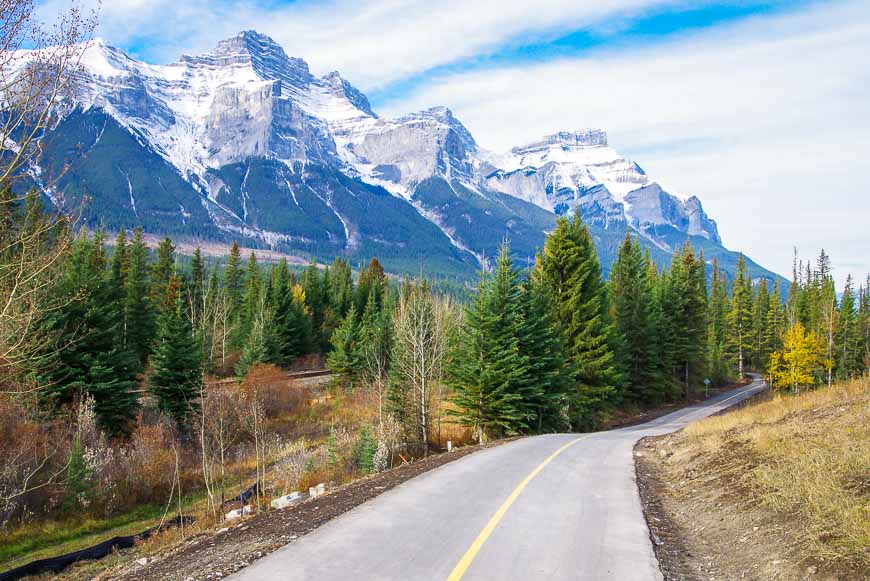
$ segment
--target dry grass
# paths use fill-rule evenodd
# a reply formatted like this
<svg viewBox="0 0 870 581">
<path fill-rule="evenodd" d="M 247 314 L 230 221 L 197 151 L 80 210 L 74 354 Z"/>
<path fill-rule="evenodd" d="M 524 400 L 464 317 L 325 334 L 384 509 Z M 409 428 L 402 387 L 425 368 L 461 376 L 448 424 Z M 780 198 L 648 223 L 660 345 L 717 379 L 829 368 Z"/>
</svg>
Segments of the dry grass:
<svg viewBox="0 0 870 581">
<path fill-rule="evenodd" d="M 746 452 L 742 460 L 749 469 L 740 482 L 756 492 L 762 504 L 784 515 L 792 515 L 803 526 L 804 547 L 811 556 L 828 561 L 841 561 L 870 568 L 870 416 L 870 380 L 866 378 L 792 396 L 778 395 L 767 401 L 727 414 L 706 419 L 690 426 L 685 430 L 690 442 L 709 454 L 728 446 L 738 445 Z"/>
</svg>

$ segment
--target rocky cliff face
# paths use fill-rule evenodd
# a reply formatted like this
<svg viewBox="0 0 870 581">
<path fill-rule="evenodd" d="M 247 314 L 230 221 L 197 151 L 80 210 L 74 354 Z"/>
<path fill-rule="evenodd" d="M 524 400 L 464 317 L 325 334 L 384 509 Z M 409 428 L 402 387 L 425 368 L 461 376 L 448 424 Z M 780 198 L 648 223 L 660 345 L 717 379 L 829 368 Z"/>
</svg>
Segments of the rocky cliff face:
<svg viewBox="0 0 870 581">
<path fill-rule="evenodd" d="M 695 239 L 722 246 L 715 222 L 706 215 L 697 197 L 684 199 L 666 191 L 636 164 L 612 149 L 604 131 L 596 129 L 557 133 L 499 154 L 482 150 L 466 127 L 446 107 L 436 107 L 394 119 L 378 118 L 364 94 L 335 72 L 318 78 L 303 60 L 288 56 L 274 40 L 250 30 L 219 43 L 212 51 L 165 65 L 143 64 L 101 41 L 93 41 L 85 54 L 79 95 L 68 107 L 71 115 L 62 135 L 53 135 L 46 155 L 68 156 L 70 143 L 78 139 L 100 154 L 100 160 L 82 158 L 73 179 L 63 178 L 62 187 L 72 195 L 54 199 L 75 199 L 75 193 L 87 189 L 96 206 L 112 207 L 112 223 L 120 227 L 143 222 L 148 199 L 160 199 L 163 212 L 159 228 L 170 231 L 173 218 L 190 231 L 201 210 L 209 223 L 196 231 L 223 232 L 227 238 L 242 236 L 265 244 L 316 253 L 377 251 L 414 261 L 407 242 L 396 233 L 424 229 L 441 258 L 461 269 L 472 268 L 508 234 L 521 252 L 532 256 L 558 215 L 579 211 L 606 241 L 634 230 L 656 251 L 668 254 L 680 240 Z M 124 141 L 124 148 L 99 147 L 109 137 Z M 143 151 L 138 162 L 127 152 L 139 146 Z M 100 132 L 110 120 L 118 131 Z M 156 184 L 148 181 L 149 174 L 162 176 Z M 386 218 L 405 221 L 400 225 L 388 223 Z M 144 158 L 152 169 L 143 170 Z"/>
</svg>

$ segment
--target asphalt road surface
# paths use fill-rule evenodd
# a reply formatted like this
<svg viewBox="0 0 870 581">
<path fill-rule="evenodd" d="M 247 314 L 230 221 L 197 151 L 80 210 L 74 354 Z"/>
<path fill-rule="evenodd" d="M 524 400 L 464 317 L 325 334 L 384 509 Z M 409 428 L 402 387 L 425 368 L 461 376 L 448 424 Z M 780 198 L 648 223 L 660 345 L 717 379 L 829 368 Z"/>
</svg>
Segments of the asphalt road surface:
<svg viewBox="0 0 870 581">
<path fill-rule="evenodd" d="M 526 438 L 475 453 L 412 479 L 328 523 L 232 576 L 238 580 L 307 579 L 316 581 L 385 579 L 406 580 L 450 579 L 479 580 L 578 579 L 649 580 L 662 578 L 649 536 L 635 480 L 633 448 L 639 438 L 673 432 L 692 422 L 735 404 L 766 388 L 758 378 L 750 385 L 641 425 L 593 434 L 559 434 Z"/>
</svg>

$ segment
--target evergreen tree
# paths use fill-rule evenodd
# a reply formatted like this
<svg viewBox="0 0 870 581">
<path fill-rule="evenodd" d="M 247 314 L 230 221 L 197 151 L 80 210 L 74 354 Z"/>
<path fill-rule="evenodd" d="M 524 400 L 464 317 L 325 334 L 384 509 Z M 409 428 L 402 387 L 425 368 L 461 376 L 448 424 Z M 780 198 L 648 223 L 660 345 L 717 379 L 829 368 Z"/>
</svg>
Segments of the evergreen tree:
<svg viewBox="0 0 870 581">
<path fill-rule="evenodd" d="M 559 320 L 563 326 L 569 358 L 575 372 L 576 387 L 570 397 L 570 415 L 573 426 L 577 428 L 593 428 L 599 415 L 617 396 L 620 379 L 611 345 L 611 329 L 606 324 L 603 286 L 600 267 L 591 234 L 576 214 L 574 219 L 560 218 L 554 231 L 548 236 L 543 250 L 536 262 L 537 276 L 552 290 Z"/>
<path fill-rule="evenodd" d="M 555 305 L 546 286 L 530 272 L 520 296 L 520 308 L 522 319 L 518 335 L 520 353 L 527 358 L 528 366 L 526 385 L 522 391 L 525 405 L 534 415 L 531 428 L 539 433 L 562 431 L 570 428 L 567 413 L 567 397 L 570 389 L 572 372 L 567 363 L 565 342 L 556 314 Z"/>
<path fill-rule="evenodd" d="M 383 268 L 376 258 L 372 258 L 368 266 L 361 270 L 355 294 L 355 302 L 358 312 L 363 312 L 370 295 L 373 295 L 378 309 L 381 308 L 382 299 L 386 285 L 386 276 Z"/>
<path fill-rule="evenodd" d="M 261 276 L 260 270 L 255 253 L 252 251 L 249 256 L 246 272 L 245 281 L 245 290 L 241 308 L 241 315 L 239 331 L 236 341 L 237 345 L 244 345 L 251 333 L 255 318 L 260 315 L 261 307 L 261 301 L 263 294 L 263 282 Z"/>
<path fill-rule="evenodd" d="M 864 366 L 861 337 L 859 325 L 859 315 L 856 309 L 855 298 L 851 276 L 848 275 L 840 304 L 835 340 L 837 365 L 836 369 L 838 378 L 843 380 L 862 374 Z"/>
<path fill-rule="evenodd" d="M 726 356 L 727 317 L 729 302 L 726 274 L 721 271 L 718 265 L 718 260 L 714 258 L 712 266 L 710 289 L 710 295 L 708 311 L 708 368 L 711 381 L 717 386 L 725 384 L 730 376 L 730 371 Z"/>
<path fill-rule="evenodd" d="M 148 251 L 143 240 L 141 228 L 135 228 L 133 240 L 129 250 L 129 266 L 124 293 L 124 331 L 125 345 L 134 355 L 138 364 L 137 369 L 142 371 L 150 353 L 152 341 L 156 332 L 154 311 L 150 296 L 150 286 L 148 278 L 148 273 L 150 269 Z"/>
<path fill-rule="evenodd" d="M 343 319 L 351 306 L 354 302 L 354 291 L 352 273 L 349 263 L 336 257 L 333 262 L 330 272 L 330 305 L 337 319 Z M 361 309 L 357 306 L 357 314 L 362 313 Z"/>
<path fill-rule="evenodd" d="M 763 339 L 764 351 L 768 354 L 765 368 L 769 366 L 769 360 L 770 354 L 782 348 L 782 337 L 785 331 L 786 322 L 786 318 L 784 310 L 778 281 L 775 281 L 772 293 L 770 297 L 770 306 L 767 313 L 767 320 L 765 326 Z"/>
<path fill-rule="evenodd" d="M 201 320 L 203 316 L 206 277 L 205 272 L 205 265 L 202 258 L 200 246 L 196 247 L 192 260 L 191 271 L 190 296 L 192 319 L 195 323 L 195 327 L 199 326 Z"/>
<path fill-rule="evenodd" d="M 862 353 L 863 369 L 865 374 L 870 367 L 870 275 L 868 275 L 865 285 L 860 290 L 858 304 L 858 320 L 857 324 L 859 329 L 860 343 L 859 351 Z"/>
<path fill-rule="evenodd" d="M 729 351 L 737 362 L 738 377 L 743 379 L 749 351 L 750 353 L 752 348 L 752 288 L 744 256 L 740 253 L 736 276 L 732 286 L 732 295 L 728 318 L 729 333 L 728 340 Z"/>
<path fill-rule="evenodd" d="M 325 283 L 328 279 L 328 273 L 324 273 L 323 278 L 313 260 L 302 274 L 301 286 L 304 292 L 305 305 L 309 313 L 311 323 L 313 348 L 318 351 L 322 351 L 328 344 L 328 337 L 324 332 L 324 324 L 328 302 L 328 294 Z"/>
<path fill-rule="evenodd" d="M 516 433 L 527 428 L 537 414 L 534 403 L 525 391 L 529 384 L 530 371 L 528 357 L 520 351 L 518 334 L 523 321 L 520 309 L 520 290 L 518 274 L 509 255 L 509 247 L 506 242 L 501 248 L 496 263 L 495 273 L 489 278 L 483 271 L 477 299 L 467 311 L 465 323 L 460 333 L 459 350 L 450 369 L 450 382 L 454 389 L 453 403 L 457 407 L 452 413 L 459 424 L 471 427 L 482 443 L 486 438 Z"/>
<path fill-rule="evenodd" d="M 610 278 L 611 301 L 616 331 L 622 338 L 618 355 L 625 366 L 627 383 L 626 388 L 626 397 L 633 402 L 655 403 L 660 400 L 660 391 L 657 384 L 656 363 L 651 352 L 654 340 L 650 326 L 649 311 L 652 301 L 652 289 L 647 278 L 648 268 L 638 240 L 627 234 L 619 250 L 616 261 L 611 269 Z"/>
<path fill-rule="evenodd" d="M 231 247 L 227 265 L 224 271 L 224 283 L 230 304 L 230 310 L 233 318 L 237 317 L 238 311 L 241 307 L 242 299 L 244 288 L 244 276 L 241 270 L 241 256 L 238 244 L 234 241 Z"/>
<path fill-rule="evenodd" d="M 707 306 L 706 281 L 703 258 L 696 258 L 693 250 L 687 242 L 680 251 L 674 254 L 670 271 L 666 277 L 662 277 L 662 304 L 664 335 L 666 341 L 663 345 L 670 378 L 674 385 L 681 385 L 686 397 L 691 395 L 692 387 L 700 382 L 706 373 Z"/>
<path fill-rule="evenodd" d="M 168 306 L 161 311 L 158 321 L 158 334 L 152 359 L 152 371 L 149 379 L 150 389 L 157 399 L 159 408 L 171 416 L 183 430 L 189 428 L 190 417 L 197 411 L 199 405 L 198 400 L 202 385 L 202 357 L 199 345 L 194 335 L 181 293 L 181 287 L 177 275 L 171 275 L 167 290 L 167 295 L 162 302 Z"/>
<path fill-rule="evenodd" d="M 355 305 L 351 304 L 346 316 L 334 332 L 332 337 L 333 347 L 327 358 L 327 366 L 330 370 L 339 375 L 344 386 L 349 387 L 353 385 L 362 367 L 360 337 L 360 324 Z"/>
<path fill-rule="evenodd" d="M 159 242 L 157 250 L 157 257 L 152 269 L 152 289 L 153 304 L 160 310 L 170 309 L 174 308 L 174 304 L 166 302 L 170 296 L 168 288 L 171 280 L 175 273 L 175 247 L 168 237 Z"/>
<path fill-rule="evenodd" d="M 766 369 L 770 352 L 765 341 L 765 334 L 768 317 L 768 313 L 771 307 L 771 299 L 767 285 L 767 280 L 762 278 L 756 290 L 754 298 L 751 317 L 752 321 L 752 338 L 753 342 L 752 353 L 752 361 L 754 369 Z"/>
<path fill-rule="evenodd" d="M 122 304 L 112 289 L 110 275 L 106 270 L 106 259 L 100 234 L 90 241 L 84 232 L 76 242 L 55 290 L 60 308 L 48 312 L 40 322 L 43 334 L 51 339 L 44 344 L 37 372 L 38 380 L 43 387 L 40 396 L 44 404 L 51 408 L 72 404 L 89 393 L 94 399 L 94 408 L 102 428 L 111 434 L 120 435 L 128 433 L 138 408 L 138 400 L 134 391 L 136 387 L 136 360 L 119 339 L 122 335 L 123 311 Z"/>
<path fill-rule="evenodd" d="M 119 289 L 124 289 L 126 282 L 126 278 L 129 272 L 130 264 L 130 257 L 125 230 L 121 229 L 117 235 L 113 252 L 111 265 L 110 276 L 114 286 Z"/>
</svg>

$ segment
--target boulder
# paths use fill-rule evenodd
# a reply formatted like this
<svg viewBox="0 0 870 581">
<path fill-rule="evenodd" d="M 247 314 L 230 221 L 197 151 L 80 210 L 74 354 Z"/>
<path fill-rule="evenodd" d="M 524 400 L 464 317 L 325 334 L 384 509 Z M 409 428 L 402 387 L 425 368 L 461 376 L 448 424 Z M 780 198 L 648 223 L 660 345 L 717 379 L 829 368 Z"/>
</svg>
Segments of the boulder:
<svg viewBox="0 0 870 581">
<path fill-rule="evenodd" d="M 291 493 L 271 500 L 271 507 L 274 509 L 283 509 L 304 499 L 302 492 L 295 491 Z"/>
</svg>

